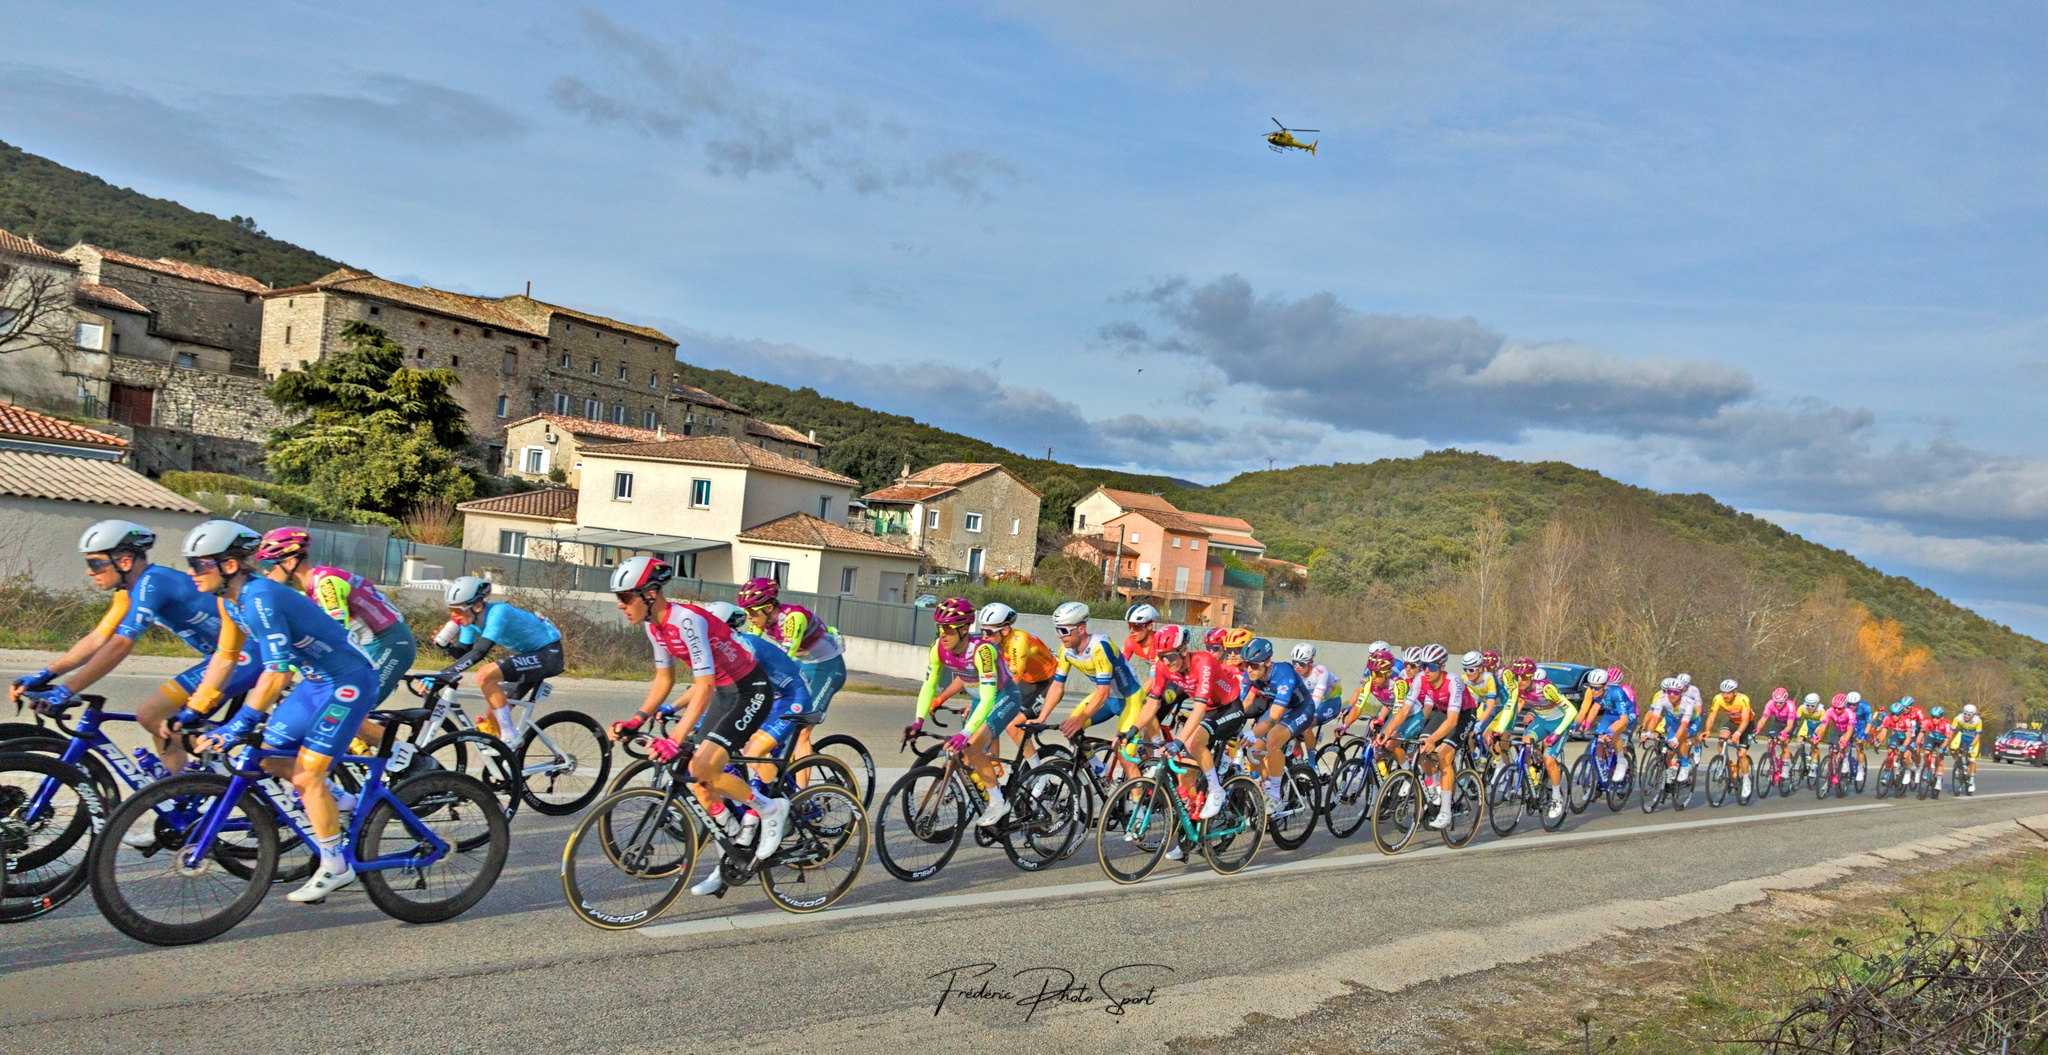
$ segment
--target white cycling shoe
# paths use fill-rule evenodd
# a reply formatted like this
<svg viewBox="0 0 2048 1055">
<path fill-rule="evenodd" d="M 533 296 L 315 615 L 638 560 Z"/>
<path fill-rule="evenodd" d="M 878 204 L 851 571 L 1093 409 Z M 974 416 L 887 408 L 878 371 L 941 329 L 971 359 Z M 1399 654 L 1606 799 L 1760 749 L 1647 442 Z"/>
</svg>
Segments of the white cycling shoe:
<svg viewBox="0 0 2048 1055">
<path fill-rule="evenodd" d="M 991 802 L 985 811 L 977 818 L 976 823 L 978 827 L 992 827 L 1001 821 L 1010 811 L 1011 807 L 1007 800 L 997 800 Z"/>
<path fill-rule="evenodd" d="M 723 879 L 721 863 L 722 863 L 722 854 L 711 861 L 711 870 L 703 880 L 689 888 L 689 893 L 696 896 L 708 896 L 720 894 L 725 890 L 727 885 Z"/>
<path fill-rule="evenodd" d="M 1226 797 L 1224 790 L 1219 786 L 1213 786 L 1209 789 L 1197 819 L 1204 820 L 1212 819 L 1220 813 Z"/>
<path fill-rule="evenodd" d="M 768 799 L 768 809 L 756 809 L 760 817 L 759 842 L 754 855 L 757 861 L 764 860 L 777 851 L 783 840 L 785 824 L 789 814 L 789 804 L 787 799 Z"/>
<path fill-rule="evenodd" d="M 1553 791 L 1550 796 L 1547 812 L 1548 817 L 1554 820 L 1561 816 L 1564 812 L 1566 805 L 1562 796 Z"/>
<path fill-rule="evenodd" d="M 154 829 L 154 821 L 152 819 L 142 825 L 132 826 L 121 838 L 122 845 L 139 850 L 148 850 L 157 845 L 157 840 Z"/>
<path fill-rule="evenodd" d="M 332 892 L 353 883 L 358 875 L 352 868 L 338 874 L 322 868 L 315 872 L 314 876 L 301 888 L 287 895 L 288 900 L 298 903 L 314 902 L 325 898 Z"/>
<path fill-rule="evenodd" d="M 1177 840 L 1172 847 L 1167 851 L 1165 856 L 1167 860 L 1179 861 L 1184 858 L 1184 849 Z"/>
<path fill-rule="evenodd" d="M 1444 830 L 1450 825 L 1452 810 L 1446 805 L 1438 808 L 1432 820 L 1428 823 L 1428 827 L 1437 830 Z"/>
</svg>

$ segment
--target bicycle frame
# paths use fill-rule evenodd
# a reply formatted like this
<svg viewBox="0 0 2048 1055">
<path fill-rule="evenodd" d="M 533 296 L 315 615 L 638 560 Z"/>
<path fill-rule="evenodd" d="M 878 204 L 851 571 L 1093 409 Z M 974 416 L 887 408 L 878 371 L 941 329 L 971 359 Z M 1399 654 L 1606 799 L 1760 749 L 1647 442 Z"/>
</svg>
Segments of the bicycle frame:
<svg viewBox="0 0 2048 1055">
<path fill-rule="evenodd" d="M 532 735 L 551 755 L 547 760 L 524 766 L 521 771 L 522 780 L 553 772 L 567 754 L 531 719 L 538 703 L 550 698 L 553 687 L 544 680 L 531 695 L 533 699 L 521 698 L 508 700 L 514 713 L 516 728 L 520 735 L 516 740 L 506 741 L 508 747 L 517 748 L 527 735 Z M 444 703 L 448 706 L 447 719 L 461 731 L 473 730 L 477 727 L 456 699 L 457 693 L 452 688 L 444 691 Z M 437 723 L 423 727 L 422 734 L 439 727 Z"/>
<path fill-rule="evenodd" d="M 80 696 L 85 708 L 74 723 L 67 727 L 60 716 L 53 718 L 57 729 L 71 738 L 59 758 L 66 764 L 80 766 L 88 753 L 98 756 L 132 792 L 153 782 L 129 755 L 116 746 L 100 729 L 107 720 L 135 721 L 135 714 L 104 712 L 104 697 Z M 55 780 L 44 780 L 32 798 L 25 815 L 29 819 L 41 819 L 57 789 Z M 156 808 L 159 814 L 169 817 L 175 814 L 171 804 L 166 803 Z"/>
<path fill-rule="evenodd" d="M 368 770 L 368 776 L 340 848 L 344 859 L 356 871 L 373 871 L 434 865 L 449 854 L 453 848 L 441 839 L 386 787 L 383 779 L 388 760 L 380 757 L 343 755 L 334 761 L 356 763 Z M 179 853 L 180 864 L 193 869 L 209 856 L 220 833 L 242 827 L 228 819 L 244 795 L 253 789 L 266 799 L 275 813 L 299 834 L 307 845 L 315 845 L 314 832 L 295 791 L 276 776 L 260 768 L 260 763 L 269 759 L 295 759 L 300 751 L 249 747 L 239 759 L 226 763 L 231 783 L 203 819 L 196 834 Z M 356 859 L 354 851 L 364 819 L 378 803 L 388 803 L 414 838 L 427 844 L 431 852 L 423 857 L 412 852 L 387 855 L 367 862 Z"/>
</svg>

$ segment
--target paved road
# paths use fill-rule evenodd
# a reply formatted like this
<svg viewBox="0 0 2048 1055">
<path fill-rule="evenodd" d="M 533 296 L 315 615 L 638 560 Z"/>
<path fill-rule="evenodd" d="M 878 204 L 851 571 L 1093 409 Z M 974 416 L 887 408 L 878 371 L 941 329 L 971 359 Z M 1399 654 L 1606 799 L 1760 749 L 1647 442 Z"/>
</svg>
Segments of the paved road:
<svg viewBox="0 0 2048 1055">
<path fill-rule="evenodd" d="M 1754 882 L 1858 855 L 2048 809 L 2048 770 L 1986 765 L 1976 798 L 1878 804 L 1865 795 L 1839 805 L 1804 796 L 1743 808 L 1611 813 L 1598 804 L 1554 835 L 1528 831 L 1452 853 L 1433 846 L 1388 859 L 1358 839 L 1337 843 L 1322 833 L 1295 854 L 1263 849 L 1254 867 L 1232 878 L 1171 866 L 1139 889 L 1111 887 L 1087 851 L 1043 874 L 1022 875 L 996 850 L 966 849 L 944 874 L 918 886 L 898 884 L 873 864 L 839 910 L 816 917 L 787 917 L 751 888 L 718 901 L 686 898 L 655 926 L 617 935 L 584 926 L 563 905 L 556 865 L 572 819 L 520 815 L 505 877 L 477 910 L 447 925 L 414 928 L 387 919 L 354 890 L 306 908 L 273 895 L 237 930 L 204 946 L 161 950 L 131 943 L 100 920 L 86 897 L 51 917 L 0 930 L 0 1052 L 301 1048 L 311 1036 L 335 1051 L 985 1050 L 991 1041 L 1103 1044 L 1138 1051 L 1178 1035 L 1227 1030 L 1249 1012 L 1296 1015 L 1353 983 L 1387 988 L 1573 945 L 1615 922 L 1654 927 L 1737 903 Z M 1048 977 L 1022 969 L 1057 964 L 1090 984 L 1107 968 L 1146 963 L 1111 976 L 1109 993 L 1152 999 L 1117 1009 L 1092 988 L 1074 1003 L 1019 1007 Z M 857 697 L 835 705 L 836 723 L 877 745 L 891 743 L 908 703 L 903 697 Z M 631 688 L 564 686 L 557 696 L 609 720 L 633 702 Z M 996 963 L 983 979 L 961 970 L 951 988 L 1008 996 L 941 995 L 950 969 Z"/>
</svg>

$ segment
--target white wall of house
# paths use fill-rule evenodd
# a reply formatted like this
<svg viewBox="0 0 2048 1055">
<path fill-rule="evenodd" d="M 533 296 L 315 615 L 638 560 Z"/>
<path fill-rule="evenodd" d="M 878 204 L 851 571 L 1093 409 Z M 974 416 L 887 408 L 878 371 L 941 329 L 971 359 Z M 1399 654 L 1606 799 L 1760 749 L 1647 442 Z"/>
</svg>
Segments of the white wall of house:
<svg viewBox="0 0 2048 1055">
<path fill-rule="evenodd" d="M 848 502 L 857 497 L 854 488 L 817 480 L 792 477 L 776 473 L 756 471 L 748 473 L 743 515 L 744 527 L 752 527 L 795 512 L 801 512 L 836 523 L 844 524 Z M 829 499 L 829 507 L 821 514 L 821 499 Z"/>
<path fill-rule="evenodd" d="M 1121 507 L 1098 490 L 1087 496 L 1074 507 L 1073 531 L 1077 534 L 1101 534 L 1105 523 L 1124 512 Z"/>
<path fill-rule="evenodd" d="M 93 590 L 76 547 L 87 526 L 105 519 L 126 519 L 156 530 L 159 539 L 151 555 L 176 567 L 180 543 L 191 529 L 211 517 L 203 514 L 137 509 L 131 507 L 0 495 L 0 577 L 27 576 L 38 586 L 56 590 Z"/>
<path fill-rule="evenodd" d="M 464 514 L 463 548 L 471 551 L 489 553 L 502 553 L 501 536 L 503 532 L 525 533 L 531 539 L 545 538 L 557 529 L 568 526 L 556 521 L 499 514 L 470 512 Z M 515 555 L 538 556 L 535 550 L 526 550 Z"/>
<path fill-rule="evenodd" d="M 578 511 L 578 525 L 719 540 L 731 538 L 753 522 L 742 521 L 753 474 L 740 467 L 686 464 L 609 456 L 594 456 L 586 451 Z M 693 481 L 710 481 L 710 501 L 707 508 L 692 505 Z M 618 473 L 632 473 L 632 497 L 625 501 L 614 497 Z"/>
<path fill-rule="evenodd" d="M 842 593 L 845 572 L 850 568 L 854 576 L 850 595 L 863 599 L 906 603 L 914 599 L 913 584 L 921 562 L 915 558 L 899 558 L 871 552 L 827 550 L 820 560 L 820 594 Z"/>
<path fill-rule="evenodd" d="M 807 592 L 822 592 L 819 585 L 823 551 L 814 548 L 790 546 L 746 540 L 735 540 L 730 551 L 734 577 L 726 581 L 743 582 L 754 575 L 753 562 L 759 560 L 784 562 L 789 566 L 783 584 L 789 589 Z"/>
</svg>

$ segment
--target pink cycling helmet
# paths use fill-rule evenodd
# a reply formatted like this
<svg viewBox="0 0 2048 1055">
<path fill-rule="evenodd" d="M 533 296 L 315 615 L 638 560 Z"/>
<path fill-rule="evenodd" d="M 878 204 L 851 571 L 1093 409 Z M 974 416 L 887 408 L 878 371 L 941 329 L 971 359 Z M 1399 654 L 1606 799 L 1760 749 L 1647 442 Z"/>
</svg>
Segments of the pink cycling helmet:
<svg viewBox="0 0 2048 1055">
<path fill-rule="evenodd" d="M 779 585 L 773 578 L 757 577 L 749 580 L 739 588 L 736 602 L 743 608 L 753 608 L 776 603 L 779 598 Z"/>
<path fill-rule="evenodd" d="M 263 535 L 258 547 L 253 555 L 258 561 L 274 561 L 293 556 L 304 556 L 311 547 L 312 539 L 309 532 L 302 528 L 291 526 L 274 528 Z"/>
<path fill-rule="evenodd" d="M 976 615 L 975 609 L 967 599 L 960 597 L 952 597 L 943 601 L 934 609 L 933 616 L 935 622 L 938 626 L 945 627 L 968 626 L 974 622 Z"/>
</svg>

